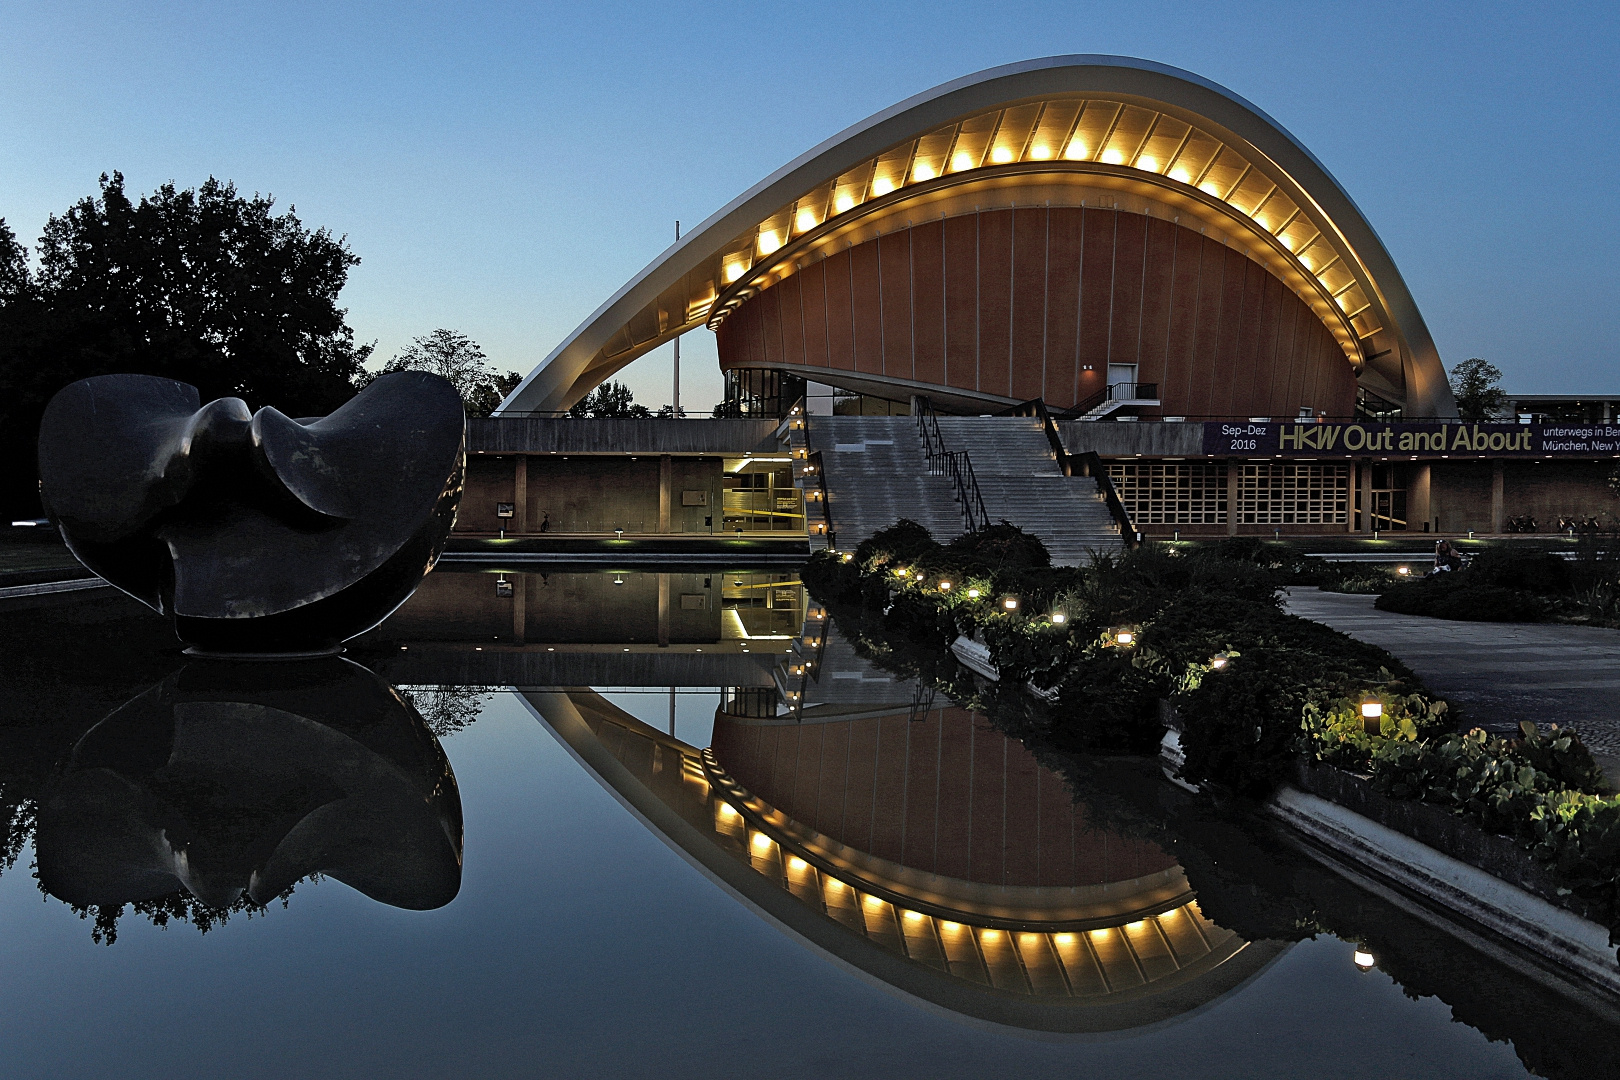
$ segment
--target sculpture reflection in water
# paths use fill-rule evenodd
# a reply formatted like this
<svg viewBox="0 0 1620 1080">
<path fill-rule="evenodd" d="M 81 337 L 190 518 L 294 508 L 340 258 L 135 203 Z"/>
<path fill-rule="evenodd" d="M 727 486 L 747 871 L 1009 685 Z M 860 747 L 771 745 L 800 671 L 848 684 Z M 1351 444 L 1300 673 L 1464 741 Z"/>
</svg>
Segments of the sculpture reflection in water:
<svg viewBox="0 0 1620 1080">
<path fill-rule="evenodd" d="M 125 904 L 163 924 L 171 917 L 194 921 L 204 930 L 234 912 L 250 912 L 289 895 L 298 881 L 329 876 L 391 907 L 421 910 L 441 907 L 456 897 L 461 883 L 462 811 L 455 776 L 436 737 L 395 689 L 358 664 L 332 658 L 277 665 L 215 661 L 193 663 L 107 716 L 80 739 L 54 779 L 39 809 L 35 841 L 39 882 L 46 891 L 96 918 L 96 938 L 111 941 Z"/>
</svg>

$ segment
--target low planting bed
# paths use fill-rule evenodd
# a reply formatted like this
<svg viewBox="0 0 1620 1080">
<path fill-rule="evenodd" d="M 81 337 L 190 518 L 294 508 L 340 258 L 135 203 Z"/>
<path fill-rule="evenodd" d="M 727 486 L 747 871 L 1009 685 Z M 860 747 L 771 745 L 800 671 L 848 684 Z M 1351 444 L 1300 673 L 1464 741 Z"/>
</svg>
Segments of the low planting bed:
<svg viewBox="0 0 1620 1080">
<path fill-rule="evenodd" d="M 859 651 L 901 674 L 933 681 L 958 701 L 983 709 L 1011 733 L 1068 752 L 1153 754 L 1163 733 L 1160 704 L 1168 702 L 1179 717 L 1183 780 L 1218 791 L 1263 797 L 1280 784 L 1340 771 L 1343 782 L 1313 781 L 1310 788 L 1347 806 L 1351 791 L 1376 794 L 1381 803 L 1420 802 L 1484 833 L 1479 849 L 1510 843 L 1540 868 L 1536 891 L 1613 929 L 1620 925 L 1620 800 L 1602 793 L 1603 775 L 1574 732 L 1526 728 L 1517 740 L 1458 731 L 1458 716 L 1390 653 L 1281 610 L 1278 588 L 1298 580 L 1299 569 L 1252 558 L 1242 544 L 1188 555 L 1149 546 L 1080 568 L 1053 568 L 1040 541 L 1005 523 L 942 545 L 916 524 L 904 520 L 848 553 L 824 552 L 809 560 L 802 577 Z M 992 685 L 977 681 L 950 659 L 949 645 L 961 635 L 982 642 L 1001 678 Z"/>
</svg>

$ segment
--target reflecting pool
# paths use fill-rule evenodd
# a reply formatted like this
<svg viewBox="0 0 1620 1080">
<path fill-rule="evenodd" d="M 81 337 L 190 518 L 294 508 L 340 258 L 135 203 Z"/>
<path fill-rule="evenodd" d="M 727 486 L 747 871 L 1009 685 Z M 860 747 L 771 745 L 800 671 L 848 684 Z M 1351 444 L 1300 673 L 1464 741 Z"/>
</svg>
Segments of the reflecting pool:
<svg viewBox="0 0 1620 1080">
<path fill-rule="evenodd" d="M 1389 890 L 1353 884 L 1252 812 L 1186 793 L 1165 781 L 1153 761 L 1070 759 L 851 639 L 803 591 L 790 567 L 464 571 L 443 566 L 405 608 L 339 659 L 289 665 L 186 661 L 158 618 L 105 590 L 0 607 L 7 691 L 0 705 L 0 812 L 6 820 L 0 935 L 6 969 L 0 1035 L 6 1077 L 1255 1076 L 1591 1077 L 1615 1074 L 1620 1028 L 1610 1007 L 1562 994 L 1532 968 L 1470 949 L 1434 915 Z"/>
</svg>

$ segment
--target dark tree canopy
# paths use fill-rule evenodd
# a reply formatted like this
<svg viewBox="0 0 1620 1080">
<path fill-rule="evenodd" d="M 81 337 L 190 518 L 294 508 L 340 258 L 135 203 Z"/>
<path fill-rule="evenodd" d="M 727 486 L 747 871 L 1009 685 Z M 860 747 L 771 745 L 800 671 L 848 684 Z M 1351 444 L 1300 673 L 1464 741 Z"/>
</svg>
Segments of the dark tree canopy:
<svg viewBox="0 0 1620 1080">
<path fill-rule="evenodd" d="M 1461 418 L 1472 421 L 1483 421 L 1496 418 L 1506 403 L 1506 396 L 1500 385 L 1502 371 L 1483 359 L 1475 357 L 1461 362 L 1454 366 L 1450 374 L 1450 380 Z"/>
<path fill-rule="evenodd" d="M 599 418 L 647 418 L 653 414 L 644 406 L 634 403 L 632 391 L 626 386 L 611 380 L 598 386 L 569 410 L 569 416 Z"/>
<path fill-rule="evenodd" d="M 469 416 L 487 417 L 523 378 L 518 372 L 497 373 L 488 362 L 482 350 L 470 337 L 444 328 L 416 338 L 384 366 L 381 373 L 409 370 L 420 370 L 434 373 L 451 382 L 461 396 Z"/>
<path fill-rule="evenodd" d="M 292 209 L 277 215 L 271 196 L 241 197 L 231 183 L 210 179 L 196 189 L 178 190 L 171 182 L 134 202 L 126 193 L 122 175 L 101 176 L 99 195 L 83 199 L 47 223 L 38 245 L 38 269 L 30 274 L 24 252 L 9 229 L 0 232 L 0 450 L 7 462 L 0 497 L 11 514 L 38 512 L 33 467 L 38 420 L 46 402 L 62 385 L 93 375 L 121 373 L 160 375 L 196 385 L 204 402 L 223 396 L 243 397 L 254 408 L 270 404 L 295 417 L 327 413 L 351 397 L 370 346 L 358 345 L 337 300 L 349 270 L 359 262 L 342 237 L 305 228 Z"/>
</svg>

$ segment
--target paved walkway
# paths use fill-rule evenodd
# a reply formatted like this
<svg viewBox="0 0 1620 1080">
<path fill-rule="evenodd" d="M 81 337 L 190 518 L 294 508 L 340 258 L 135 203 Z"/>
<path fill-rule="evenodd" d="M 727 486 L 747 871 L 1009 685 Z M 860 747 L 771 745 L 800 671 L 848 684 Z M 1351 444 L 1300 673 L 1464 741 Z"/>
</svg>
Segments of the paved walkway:
<svg viewBox="0 0 1620 1080">
<path fill-rule="evenodd" d="M 1514 730 L 1521 719 L 1575 727 L 1593 750 L 1620 767 L 1620 630 L 1555 624 L 1512 624 L 1453 621 L 1391 613 L 1374 609 L 1374 596 L 1322 592 L 1314 588 L 1290 589 L 1287 610 L 1388 650 L 1412 668 L 1429 686 L 1463 710 L 1467 724 L 1498 732 Z"/>
</svg>

